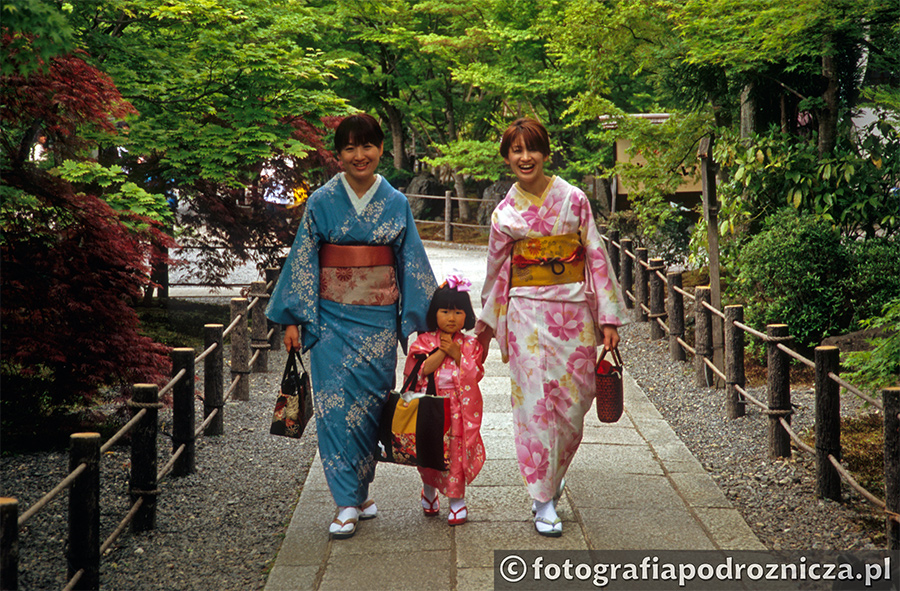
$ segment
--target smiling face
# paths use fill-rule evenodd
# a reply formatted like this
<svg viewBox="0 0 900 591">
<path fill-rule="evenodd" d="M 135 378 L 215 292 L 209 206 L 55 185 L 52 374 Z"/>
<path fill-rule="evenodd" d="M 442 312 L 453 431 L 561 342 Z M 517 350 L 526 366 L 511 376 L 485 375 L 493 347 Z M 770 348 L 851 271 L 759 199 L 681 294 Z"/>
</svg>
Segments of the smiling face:
<svg viewBox="0 0 900 591">
<path fill-rule="evenodd" d="M 378 145 L 368 142 L 358 144 L 352 141 L 347 144 L 339 151 L 338 155 L 343 168 L 347 175 L 349 184 L 356 190 L 361 189 L 365 191 L 371 186 L 375 179 L 374 175 L 383 152 L 383 144 Z"/>
<path fill-rule="evenodd" d="M 546 186 L 547 179 L 544 173 L 544 165 L 548 157 L 538 149 L 528 147 L 520 134 L 511 144 L 507 155 L 503 161 L 509 166 L 524 190 L 540 196 Z"/>
</svg>

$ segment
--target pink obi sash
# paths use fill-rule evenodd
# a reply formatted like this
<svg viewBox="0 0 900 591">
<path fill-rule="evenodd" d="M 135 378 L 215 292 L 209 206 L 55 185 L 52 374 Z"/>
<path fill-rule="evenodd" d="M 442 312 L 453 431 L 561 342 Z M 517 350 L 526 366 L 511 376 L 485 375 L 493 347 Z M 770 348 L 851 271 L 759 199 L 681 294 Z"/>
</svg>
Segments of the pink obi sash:
<svg viewBox="0 0 900 591">
<path fill-rule="evenodd" d="M 393 252 L 391 246 L 345 245 L 323 244 L 319 252 L 320 272 L 320 298 L 342 304 L 379 306 L 395 304 L 399 298 Z"/>
</svg>

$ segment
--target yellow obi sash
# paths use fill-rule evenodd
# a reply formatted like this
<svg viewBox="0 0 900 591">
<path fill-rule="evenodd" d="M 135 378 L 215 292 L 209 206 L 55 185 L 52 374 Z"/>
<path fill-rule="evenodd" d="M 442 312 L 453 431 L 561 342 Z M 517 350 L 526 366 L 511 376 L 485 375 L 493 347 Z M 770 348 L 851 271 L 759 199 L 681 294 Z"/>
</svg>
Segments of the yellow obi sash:
<svg viewBox="0 0 900 591">
<path fill-rule="evenodd" d="M 525 239 L 516 241 L 512 248 L 511 287 L 554 285 L 584 281 L 584 248 L 577 233 Z"/>
</svg>

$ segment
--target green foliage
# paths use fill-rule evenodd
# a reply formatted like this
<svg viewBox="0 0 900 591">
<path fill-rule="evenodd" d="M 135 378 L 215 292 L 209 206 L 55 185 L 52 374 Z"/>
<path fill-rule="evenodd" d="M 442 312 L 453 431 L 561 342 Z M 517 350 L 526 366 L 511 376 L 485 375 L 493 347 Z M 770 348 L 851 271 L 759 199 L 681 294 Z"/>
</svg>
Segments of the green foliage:
<svg viewBox="0 0 900 591">
<path fill-rule="evenodd" d="M 442 144 L 433 146 L 441 155 L 437 157 L 423 159 L 428 164 L 435 167 L 446 166 L 456 171 L 460 174 L 469 175 L 476 180 L 496 181 L 509 172 L 498 153 L 498 141 L 460 140 L 447 144 Z"/>
<path fill-rule="evenodd" d="M 730 180 L 720 186 L 720 199 L 745 221 L 757 221 L 786 206 L 791 206 L 801 212 L 813 214 L 838 227 L 847 235 L 862 234 L 870 237 L 880 234 L 892 235 L 900 232 L 900 153 L 900 131 L 883 118 L 860 132 L 860 141 L 856 145 L 841 141 L 830 155 L 821 158 L 815 145 L 775 131 L 747 140 L 728 135 L 717 152 L 717 157 L 730 172 Z"/>
<path fill-rule="evenodd" d="M 149 193 L 128 180 L 121 166 L 114 165 L 107 168 L 96 162 L 68 160 L 53 172 L 82 190 L 91 189 L 93 194 L 101 198 L 114 209 L 121 212 L 126 212 L 161 223 L 170 222 L 173 216 L 164 195 Z M 126 220 L 126 224 L 134 224 L 134 220 Z M 136 227 L 144 227 L 142 221 Z"/>
<path fill-rule="evenodd" d="M 52 57 L 72 51 L 76 46 L 72 28 L 66 17 L 72 10 L 72 4 L 68 2 L 56 3 L 39 0 L 4 0 L 0 6 L 0 23 L 2 23 L 2 35 L 11 37 L 6 48 L 7 53 L 0 62 L 0 75 L 6 76 L 11 74 L 28 75 L 39 69 L 44 69 Z"/>
<path fill-rule="evenodd" d="M 759 328 L 771 323 L 786 323 L 800 348 L 815 346 L 823 337 L 838 333 L 850 326 L 852 311 L 849 306 L 852 276 L 846 272 L 850 267 L 850 257 L 839 236 L 828 224 L 812 215 L 800 215 L 790 208 L 784 208 L 770 217 L 766 222 L 763 231 L 752 238 L 740 252 L 737 267 L 737 277 L 729 289 L 731 298 L 745 304 L 745 316 L 749 325 Z"/>
<path fill-rule="evenodd" d="M 654 251 L 654 256 L 661 256 L 669 262 L 683 261 L 687 257 L 691 226 L 696 215 L 674 202 L 676 191 L 681 183 L 687 180 L 696 180 L 700 174 L 697 155 L 697 143 L 708 130 L 710 122 L 706 116 L 687 113 L 672 115 L 662 123 L 654 124 L 643 118 L 624 116 L 616 118 L 617 127 L 604 133 L 608 141 L 630 140 L 629 161 L 618 162 L 611 172 L 616 174 L 627 189 L 632 208 L 639 224 L 638 234 L 647 247 Z"/>
<path fill-rule="evenodd" d="M 884 306 L 881 315 L 866 320 L 862 323 L 865 328 L 883 329 L 885 335 L 869 340 L 874 349 L 868 351 L 848 352 L 844 358 L 844 363 L 853 370 L 844 376 L 853 383 L 875 390 L 890 387 L 900 386 L 900 298 L 896 298 Z"/>
<path fill-rule="evenodd" d="M 116 2 L 100 2 L 93 6 L 78 6 L 73 19 L 89 52 L 113 78 L 117 86 L 141 114 L 131 122 L 126 146 L 132 154 L 150 156 L 177 188 L 186 189 L 199 182 L 213 182 L 230 188 L 248 185 L 255 165 L 279 153 L 303 159 L 312 147 L 294 137 L 290 118 L 299 116 L 316 121 L 321 117 L 346 111 L 345 103 L 326 87 L 337 71 L 350 66 L 346 60 L 326 58 L 320 50 L 298 43 L 297 31 L 317 27 L 312 9 L 292 0 L 220 2 L 193 0 L 162 4 L 147 0 L 138 0 L 122 15 Z M 105 18 L 120 23 L 113 31 L 95 24 Z"/>
<path fill-rule="evenodd" d="M 864 240 L 853 240 L 848 243 L 848 251 L 851 256 L 851 265 L 853 281 L 851 288 L 852 305 L 854 313 L 854 326 L 865 319 L 876 317 L 889 302 L 900 297 L 900 239 L 880 236 Z"/>
</svg>

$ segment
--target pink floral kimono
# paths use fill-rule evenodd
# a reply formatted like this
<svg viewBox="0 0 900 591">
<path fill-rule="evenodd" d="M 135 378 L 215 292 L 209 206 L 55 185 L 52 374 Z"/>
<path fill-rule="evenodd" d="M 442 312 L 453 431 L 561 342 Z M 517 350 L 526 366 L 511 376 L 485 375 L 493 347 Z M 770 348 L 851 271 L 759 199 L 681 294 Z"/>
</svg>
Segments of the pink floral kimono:
<svg viewBox="0 0 900 591">
<path fill-rule="evenodd" d="M 429 468 L 418 468 L 424 483 L 434 487 L 450 498 L 464 498 L 466 484 L 471 483 L 480 471 L 485 461 L 485 451 L 480 432 L 483 409 L 482 395 L 478 383 L 485 374 L 481 360 L 483 347 L 476 339 L 457 332 L 453 339 L 461 348 L 460 366 L 449 356 L 445 358 L 442 364 L 434 373 L 438 395 L 450 397 L 451 420 L 450 461 L 448 471 L 440 471 Z M 438 332 L 420 333 L 416 341 L 411 345 L 403 374 L 408 376 L 416 360 L 415 355 L 427 355 L 441 344 Z M 420 375 L 416 388 L 416 392 L 424 392 L 427 387 L 427 376 Z"/>
<path fill-rule="evenodd" d="M 595 394 L 594 370 L 598 345 L 602 343 L 602 324 L 621 325 L 626 321 L 621 294 L 584 193 L 558 177 L 554 177 L 541 197 L 525 193 L 516 183 L 493 212 L 486 277 L 482 295 L 483 309 L 475 330 L 478 334 L 487 325 L 493 328 L 504 361 L 510 364 L 515 442 L 520 469 L 532 498 L 542 502 L 552 499 L 582 439 L 584 414 L 589 410 Z M 576 234 L 583 248 L 584 280 L 553 285 L 511 285 L 511 271 L 514 245 L 518 240 Z"/>
</svg>

